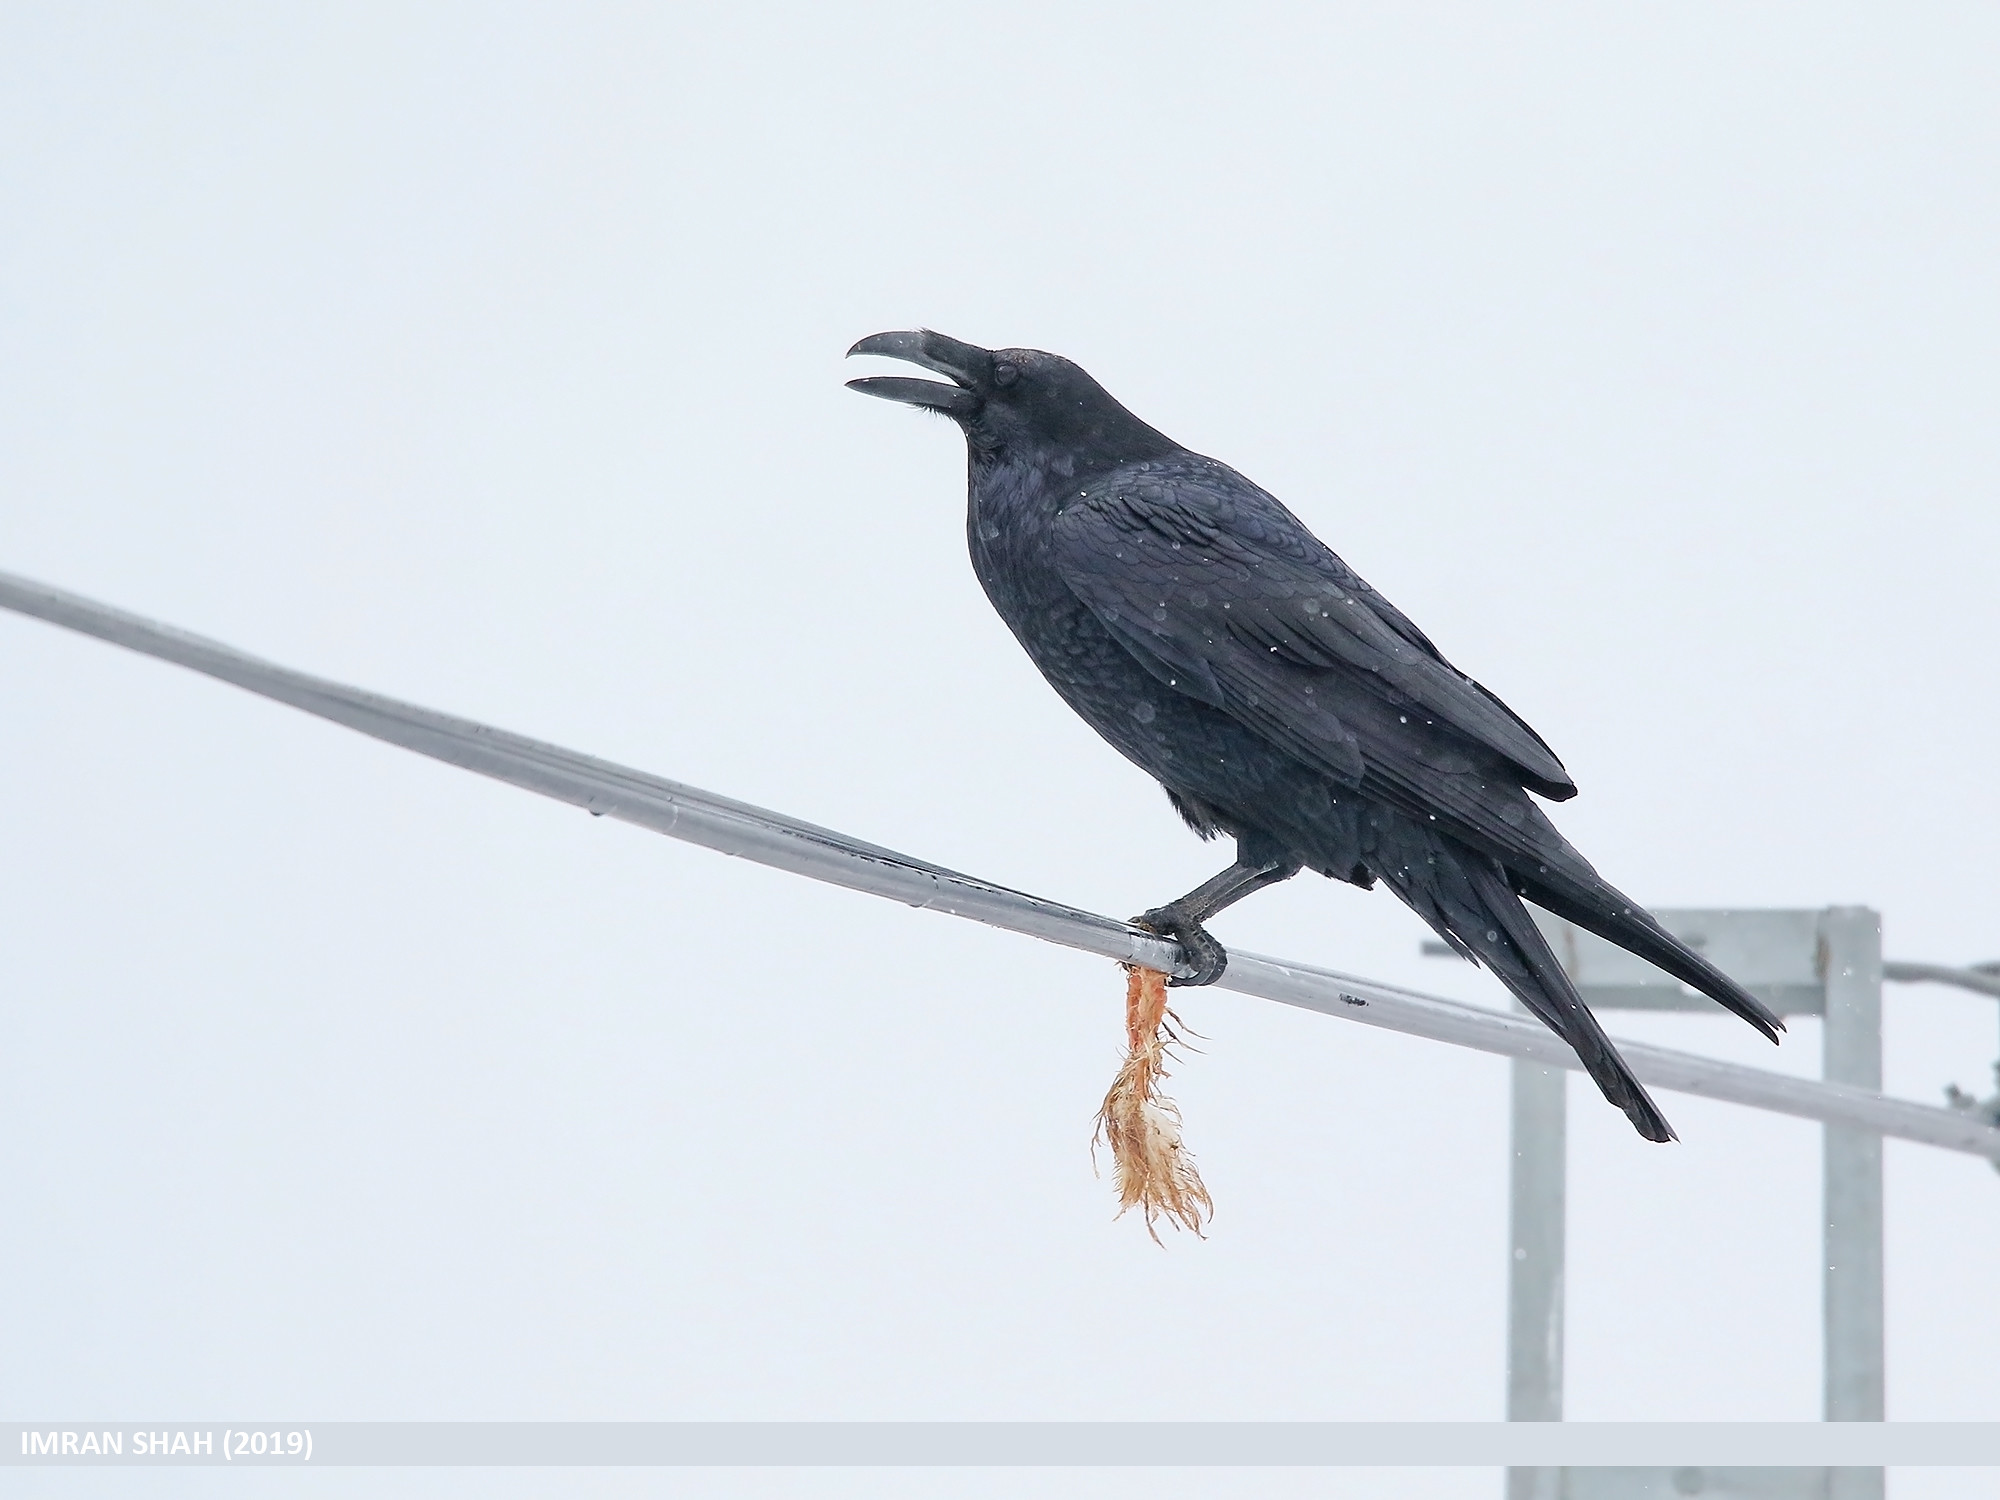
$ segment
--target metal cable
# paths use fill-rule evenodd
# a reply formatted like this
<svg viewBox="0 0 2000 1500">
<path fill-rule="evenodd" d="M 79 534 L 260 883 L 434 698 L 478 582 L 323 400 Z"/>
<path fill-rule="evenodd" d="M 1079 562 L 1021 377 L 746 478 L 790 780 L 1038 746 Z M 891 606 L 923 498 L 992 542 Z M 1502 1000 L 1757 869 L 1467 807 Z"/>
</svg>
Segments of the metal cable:
<svg viewBox="0 0 2000 1500">
<path fill-rule="evenodd" d="M 423 755 L 669 836 L 836 885 L 977 921 L 1107 958 L 1172 971 L 1181 964 L 1178 945 L 1121 922 L 1015 891 L 773 812 L 529 738 L 275 665 L 218 643 L 16 575 L 0 573 L 0 606 L 182 666 Z M 1532 1021 L 1332 971 L 1235 951 L 1220 985 L 1225 989 L 1434 1040 L 1573 1069 L 1581 1066 L 1566 1044 Z M 1640 1079 L 1658 1087 L 1899 1137 L 2000 1161 L 2000 1130 L 1962 1113 L 1891 1099 L 1856 1087 L 1792 1077 L 1637 1043 L 1620 1042 L 1620 1049 Z"/>
<path fill-rule="evenodd" d="M 1993 972 L 1992 966 L 1982 965 L 1963 968 L 1915 962 L 1885 961 L 1883 967 L 1884 979 L 1892 982 L 1911 983 L 1928 982 L 1950 985 L 2000 998 L 2000 973 Z"/>
</svg>

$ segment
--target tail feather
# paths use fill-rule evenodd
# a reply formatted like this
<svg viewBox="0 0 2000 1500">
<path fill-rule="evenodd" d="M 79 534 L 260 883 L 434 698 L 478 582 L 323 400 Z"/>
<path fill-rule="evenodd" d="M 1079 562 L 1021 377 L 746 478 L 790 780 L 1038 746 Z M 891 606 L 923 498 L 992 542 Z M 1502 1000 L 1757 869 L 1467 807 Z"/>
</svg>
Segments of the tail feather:
<svg viewBox="0 0 2000 1500">
<path fill-rule="evenodd" d="M 1785 1028 L 1781 1019 L 1720 969 L 1661 927 L 1650 914 L 1601 880 L 1594 889 L 1573 881 L 1555 884 L 1526 878 L 1515 883 L 1519 893 L 1539 906 L 1631 952 L 1711 998 L 1758 1029 L 1776 1044 Z"/>
<path fill-rule="evenodd" d="M 1677 1139 L 1671 1126 L 1584 1003 L 1497 861 L 1438 839 L 1421 860 L 1395 861 L 1377 870 L 1402 899 L 1455 948 L 1475 958 L 1494 973 L 1531 1013 L 1569 1044 L 1608 1101 L 1622 1109 L 1642 1136 L 1657 1143 Z"/>
</svg>

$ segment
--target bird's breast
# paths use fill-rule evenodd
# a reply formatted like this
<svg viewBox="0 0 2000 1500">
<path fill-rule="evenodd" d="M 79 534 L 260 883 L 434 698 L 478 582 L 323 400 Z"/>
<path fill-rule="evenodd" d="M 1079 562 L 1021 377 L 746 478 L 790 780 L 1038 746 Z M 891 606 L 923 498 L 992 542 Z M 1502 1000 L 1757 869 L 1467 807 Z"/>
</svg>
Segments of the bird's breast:
<svg viewBox="0 0 2000 1500">
<path fill-rule="evenodd" d="M 1176 736 L 1186 732 L 1179 720 L 1194 705 L 1150 675 L 1066 583 L 1054 563 L 1053 528 L 1068 495 L 1036 478 L 1007 485 L 974 485 L 968 513 L 968 543 L 974 569 L 993 606 L 1045 678 L 1071 708 L 1120 751 L 1163 779 L 1171 779 Z"/>
</svg>

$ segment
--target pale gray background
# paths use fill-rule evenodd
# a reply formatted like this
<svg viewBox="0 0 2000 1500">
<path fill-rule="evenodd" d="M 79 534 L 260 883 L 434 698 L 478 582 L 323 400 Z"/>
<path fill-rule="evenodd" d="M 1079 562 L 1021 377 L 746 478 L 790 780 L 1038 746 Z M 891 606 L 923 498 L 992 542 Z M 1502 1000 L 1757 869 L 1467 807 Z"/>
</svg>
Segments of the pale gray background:
<svg viewBox="0 0 2000 1500">
<path fill-rule="evenodd" d="M 911 324 L 1074 355 L 1147 419 L 1259 479 L 1547 735 L 1584 789 L 1558 820 L 1613 879 L 1652 904 L 1880 906 L 1890 955 L 1962 962 L 2000 955 L 1993 896 L 2000 366 L 2000 14 L 1985 6 L 979 8 L 929 3 L 853 7 L 6 7 L 0 28 L 0 563 L 301 666 L 639 765 L 1114 915 L 1171 897 L 1216 867 L 1151 785 L 1071 718 L 991 615 L 963 560 L 961 444 L 949 426 L 841 390 L 855 337 Z M 1153 1246 L 1089 1169 L 1090 1115 L 1118 1059 L 1121 977 L 1107 964 L 725 860 L 430 764 L 159 665 L 13 617 L 0 619 L 4 1216 L 1 1409 L 91 1419 L 272 1413 L 329 1418 L 1497 1418 L 1503 1395 L 1505 1064 L 1212 991 L 1183 1002 L 1206 1043 L 1175 1080 L 1219 1212 L 1210 1241 Z M 1818 1413 L 1817 1134 L 1809 1125 L 1668 1096 L 1682 1145 L 1649 1147 L 1580 1083 L 1572 1098 L 1571 1417 L 1798 1420 Z M 1995 1418 L 2000 1178 L 1975 1159 L 1888 1148 L 1890 1416 Z M 1420 926 L 1391 900 L 1304 877 L 1221 920 L 1224 940 L 1499 1004 L 1485 976 L 1417 955 Z M 1924 989 L 1889 1002 L 1889 1088 L 1989 1087 L 1994 1005 Z M 1806 1073 L 1818 1068 L 1810 1022 L 1777 1053 L 1722 1016 L 1614 1028 Z M 1357 1479 L 1355 1493 L 1489 1495 L 1490 1474 Z M 817 1493 L 906 1483 L 830 1475 Z"/>
</svg>

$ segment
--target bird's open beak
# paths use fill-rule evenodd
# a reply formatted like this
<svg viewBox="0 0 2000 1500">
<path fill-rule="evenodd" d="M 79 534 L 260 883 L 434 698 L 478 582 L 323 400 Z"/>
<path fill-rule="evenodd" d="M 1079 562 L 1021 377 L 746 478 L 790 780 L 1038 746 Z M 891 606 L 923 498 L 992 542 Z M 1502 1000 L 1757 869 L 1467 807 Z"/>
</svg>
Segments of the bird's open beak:
<svg viewBox="0 0 2000 1500">
<path fill-rule="evenodd" d="M 846 382 L 850 389 L 955 416 L 968 415 L 979 408 L 983 393 L 990 385 L 993 360 L 990 351 L 926 330 L 885 332 L 859 340 L 847 355 L 877 355 L 906 361 L 950 377 L 956 385 L 902 377 L 863 377 Z"/>
</svg>

